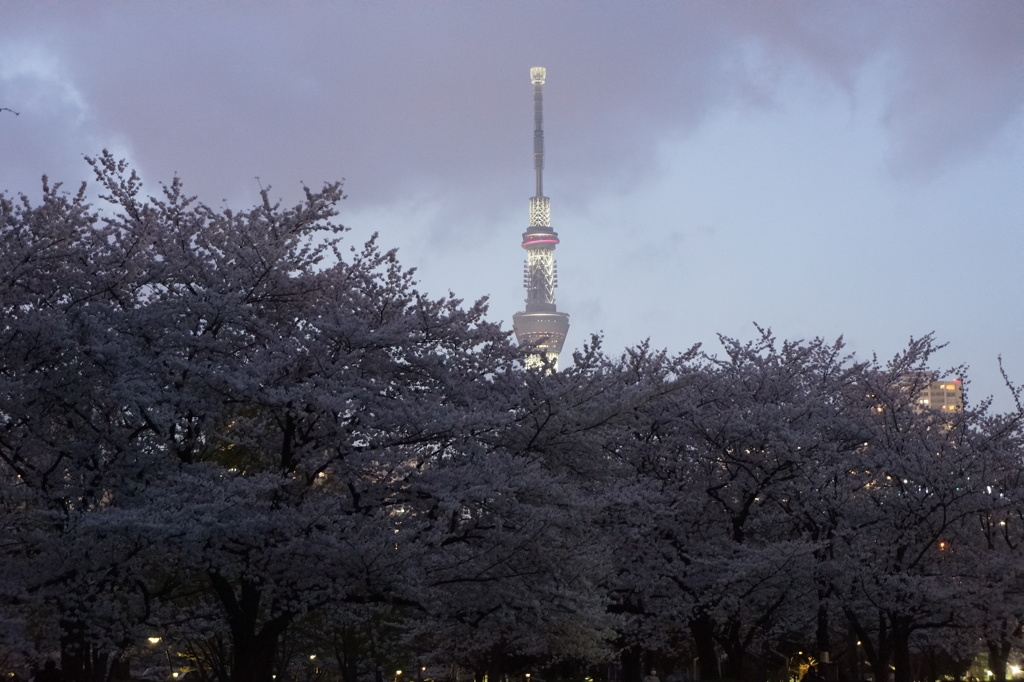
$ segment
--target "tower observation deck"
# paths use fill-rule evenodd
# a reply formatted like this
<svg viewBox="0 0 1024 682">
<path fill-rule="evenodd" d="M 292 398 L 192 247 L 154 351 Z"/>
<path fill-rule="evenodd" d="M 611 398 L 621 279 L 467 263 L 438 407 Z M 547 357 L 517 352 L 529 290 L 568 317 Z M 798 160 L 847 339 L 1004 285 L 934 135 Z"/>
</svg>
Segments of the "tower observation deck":
<svg viewBox="0 0 1024 682">
<path fill-rule="evenodd" d="M 524 286 L 526 290 L 525 310 L 513 315 L 513 329 L 519 344 L 534 349 L 536 354 L 528 356 L 526 366 L 542 366 L 547 359 L 557 370 L 558 356 L 562 349 L 569 326 L 569 315 L 556 309 L 554 292 L 557 285 L 557 274 L 554 251 L 559 241 L 557 234 L 550 225 L 550 200 L 543 193 L 544 138 L 543 133 L 543 88 L 546 78 L 546 68 L 534 67 L 530 71 L 534 92 L 534 116 L 535 122 L 533 151 L 536 182 L 535 195 L 530 198 L 530 222 L 526 232 L 522 236 L 522 248 L 527 251 L 524 269 Z"/>
</svg>

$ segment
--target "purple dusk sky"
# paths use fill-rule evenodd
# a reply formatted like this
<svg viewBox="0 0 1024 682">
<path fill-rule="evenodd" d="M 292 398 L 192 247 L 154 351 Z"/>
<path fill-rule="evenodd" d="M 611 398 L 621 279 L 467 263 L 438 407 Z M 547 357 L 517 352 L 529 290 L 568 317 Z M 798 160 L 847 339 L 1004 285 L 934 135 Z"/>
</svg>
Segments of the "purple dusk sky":
<svg viewBox="0 0 1024 682">
<path fill-rule="evenodd" d="M 1001 409 L 1011 406 L 997 369 L 1000 353 L 1013 378 L 1024 384 L 1024 268 L 1024 3 L 1019 0 L 581 1 L 375 1 L 65 2 L 0 0 L 0 105 L 20 113 L 0 112 L 0 190 L 37 197 L 42 173 L 73 187 L 90 176 L 81 156 L 107 148 L 132 161 L 152 191 L 178 173 L 192 193 L 214 206 L 246 207 L 256 202 L 259 182 L 290 204 L 302 185 L 345 178 L 348 196 L 340 215 L 357 243 L 376 230 L 433 295 L 491 296 L 491 316 L 508 326 L 523 305 L 521 237 L 533 188 L 531 66 L 545 66 L 546 191 L 560 238 L 558 307 L 572 316 L 567 352 L 602 330 L 612 353 L 649 337 L 655 346 L 682 351 L 697 341 L 717 350 L 716 333 L 752 339 L 756 322 L 785 339 L 843 336 L 858 355 L 891 356 L 911 338 L 932 332 L 949 345 L 935 358 L 938 367 L 969 363 L 972 401 L 993 393 Z"/>
</svg>

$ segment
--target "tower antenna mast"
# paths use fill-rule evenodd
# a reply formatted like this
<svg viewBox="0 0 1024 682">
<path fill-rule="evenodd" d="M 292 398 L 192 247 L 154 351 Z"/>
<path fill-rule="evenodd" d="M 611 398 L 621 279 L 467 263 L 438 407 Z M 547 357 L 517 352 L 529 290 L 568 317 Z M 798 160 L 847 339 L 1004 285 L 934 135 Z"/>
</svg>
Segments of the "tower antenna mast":
<svg viewBox="0 0 1024 682">
<path fill-rule="evenodd" d="M 534 88 L 534 162 L 536 181 L 535 197 L 543 197 L 544 138 L 543 129 L 543 85 L 546 79 L 546 69 L 542 67 L 533 67 L 531 71 L 531 78 Z"/>
<path fill-rule="evenodd" d="M 527 253 L 524 268 L 524 287 L 526 291 L 525 310 L 513 315 L 513 329 L 520 345 L 531 349 L 525 361 L 528 367 L 547 367 L 557 369 L 558 356 L 562 349 L 569 326 L 569 314 L 557 311 L 554 292 L 557 285 L 557 274 L 554 250 L 560 239 L 550 225 L 550 200 L 543 193 L 544 141 L 543 126 L 543 86 L 546 80 L 546 68 L 534 67 L 529 70 L 534 90 L 534 141 L 533 150 L 536 181 L 536 193 L 530 200 L 530 224 L 522 238 L 521 246 Z"/>
</svg>

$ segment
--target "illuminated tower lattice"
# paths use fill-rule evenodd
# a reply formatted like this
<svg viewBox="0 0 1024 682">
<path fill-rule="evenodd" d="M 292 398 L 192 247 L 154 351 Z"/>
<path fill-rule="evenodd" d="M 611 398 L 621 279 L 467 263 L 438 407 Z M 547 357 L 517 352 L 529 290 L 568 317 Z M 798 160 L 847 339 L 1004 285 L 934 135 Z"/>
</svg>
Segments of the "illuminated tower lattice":
<svg viewBox="0 0 1024 682">
<path fill-rule="evenodd" d="M 537 353 L 527 358 L 527 366 L 541 366 L 546 358 L 555 367 L 569 327 L 569 314 L 557 311 L 555 303 L 555 289 L 557 285 L 557 275 L 554 251 L 559 239 L 550 225 L 550 199 L 543 194 L 544 139 L 543 134 L 543 86 L 546 76 L 545 67 L 535 67 L 530 70 L 534 91 L 534 161 L 536 180 L 536 193 L 530 200 L 530 224 L 523 236 L 522 246 L 527 252 L 524 270 L 524 286 L 526 290 L 525 311 L 513 315 L 513 329 L 520 345 L 533 347 Z"/>
</svg>

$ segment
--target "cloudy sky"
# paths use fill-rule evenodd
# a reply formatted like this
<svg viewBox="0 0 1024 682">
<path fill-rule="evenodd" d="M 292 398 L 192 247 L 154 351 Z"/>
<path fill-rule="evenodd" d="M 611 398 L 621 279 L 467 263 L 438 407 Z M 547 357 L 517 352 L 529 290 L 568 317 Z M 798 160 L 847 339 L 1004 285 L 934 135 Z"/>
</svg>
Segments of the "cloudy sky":
<svg viewBox="0 0 1024 682">
<path fill-rule="evenodd" d="M 506 323 L 523 306 L 521 234 L 528 222 L 528 198 L 533 192 L 531 66 L 545 66 L 546 191 L 560 238 L 558 306 L 572 317 L 567 350 L 602 331 L 612 352 L 650 337 L 653 345 L 681 351 L 698 341 L 715 350 L 717 334 L 753 339 L 757 322 L 784 338 L 843 337 L 857 354 L 891 356 L 910 339 L 932 332 L 949 345 L 935 358 L 938 367 L 969 363 L 972 401 L 994 393 L 999 407 L 1009 408 L 996 357 L 1024 384 L 1024 6 L 1022 0 L 781 0 L 369 1 L 72 2 L 0 0 L 0 105 L 19 112 L 0 111 L 0 191 L 37 197 L 42 173 L 73 187 L 89 176 L 82 156 L 107 148 L 130 160 L 153 189 L 176 174 L 207 204 L 240 208 L 255 203 L 260 182 L 288 203 L 297 199 L 302 185 L 344 178 L 348 196 L 340 216 L 358 242 L 377 230 L 384 245 L 395 246 L 429 293 L 491 299 L 491 316 Z"/>
</svg>

